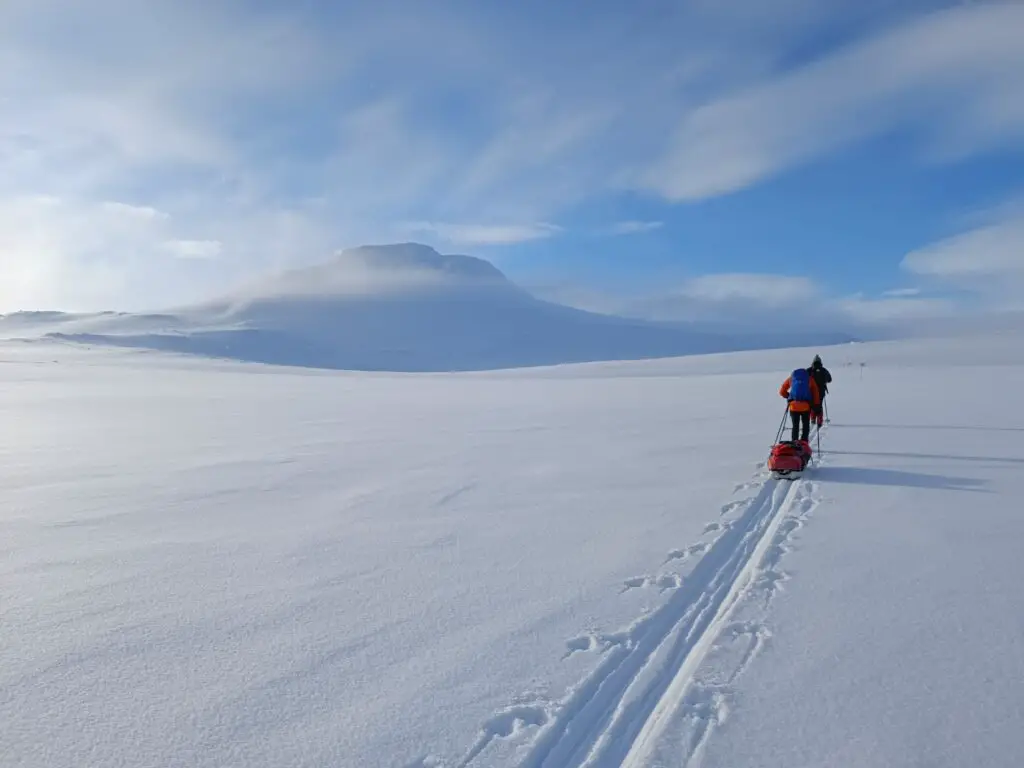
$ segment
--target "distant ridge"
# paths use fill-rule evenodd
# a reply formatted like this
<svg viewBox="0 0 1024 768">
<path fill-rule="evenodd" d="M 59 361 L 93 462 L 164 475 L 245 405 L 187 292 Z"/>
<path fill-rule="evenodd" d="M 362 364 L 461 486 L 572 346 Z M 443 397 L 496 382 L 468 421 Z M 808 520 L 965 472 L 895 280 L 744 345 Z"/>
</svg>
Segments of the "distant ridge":
<svg viewBox="0 0 1024 768">
<path fill-rule="evenodd" d="M 345 250 L 323 264 L 291 270 L 255 282 L 219 299 L 171 313 L 67 315 L 56 313 L 25 313 L 0 319 L 0 332 L 17 333 L 87 343 L 161 350 L 271 364 L 335 369 L 393 371 L 467 371 L 584 362 L 656 358 L 772 346 L 772 341 L 753 342 L 713 331 L 587 312 L 538 299 L 512 282 L 490 262 L 472 256 L 446 255 L 418 242 L 362 246 Z"/>
</svg>

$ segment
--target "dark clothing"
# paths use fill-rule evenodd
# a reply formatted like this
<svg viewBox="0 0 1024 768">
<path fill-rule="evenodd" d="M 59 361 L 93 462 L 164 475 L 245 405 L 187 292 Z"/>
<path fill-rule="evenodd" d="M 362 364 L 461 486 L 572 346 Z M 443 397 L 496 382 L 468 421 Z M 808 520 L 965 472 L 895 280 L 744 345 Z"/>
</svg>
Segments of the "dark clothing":
<svg viewBox="0 0 1024 768">
<path fill-rule="evenodd" d="M 810 434 L 810 421 L 811 415 L 810 411 L 804 411 L 800 412 L 792 411 L 790 413 L 792 424 L 792 430 L 791 439 L 794 443 L 799 439 L 809 442 Z"/>
<path fill-rule="evenodd" d="M 828 391 L 828 384 L 832 382 L 832 377 L 827 368 L 819 363 L 808 369 L 811 376 L 817 385 L 820 395 L 820 399 L 813 407 L 813 411 L 812 415 L 816 422 L 820 426 L 823 420 L 824 401 Z"/>
<path fill-rule="evenodd" d="M 823 366 L 812 366 L 808 371 L 816 383 L 822 400 L 823 400 L 828 391 L 828 384 L 832 382 L 832 377 L 828 369 Z"/>
</svg>

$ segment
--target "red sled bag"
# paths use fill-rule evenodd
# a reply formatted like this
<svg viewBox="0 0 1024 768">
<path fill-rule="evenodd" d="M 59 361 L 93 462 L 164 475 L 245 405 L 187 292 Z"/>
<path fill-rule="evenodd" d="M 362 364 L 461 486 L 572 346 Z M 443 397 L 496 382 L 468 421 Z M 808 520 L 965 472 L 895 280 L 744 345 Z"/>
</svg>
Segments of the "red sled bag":
<svg viewBox="0 0 1024 768">
<path fill-rule="evenodd" d="M 776 444 L 772 449 L 768 461 L 768 469 L 777 475 L 784 477 L 802 473 L 812 458 L 812 448 L 806 441 L 786 441 Z"/>
</svg>

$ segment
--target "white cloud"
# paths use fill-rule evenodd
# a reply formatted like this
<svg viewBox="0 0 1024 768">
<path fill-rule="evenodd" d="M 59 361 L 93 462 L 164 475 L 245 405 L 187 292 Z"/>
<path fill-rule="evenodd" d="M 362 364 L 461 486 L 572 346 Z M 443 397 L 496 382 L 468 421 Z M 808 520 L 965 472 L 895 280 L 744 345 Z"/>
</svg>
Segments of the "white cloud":
<svg viewBox="0 0 1024 768">
<path fill-rule="evenodd" d="M 233 136 L 244 135 L 235 124 L 247 108 L 270 95 L 284 95 L 287 88 L 330 69 L 322 48 L 290 19 L 253 13 L 233 14 L 222 4 L 160 0 L 140 4 L 121 0 L 99 0 L 85 5 L 54 0 L 40 0 L 31 3 L 15 2 L 0 10 L 0 102 L 4 103 L 4 128 L 0 136 L 0 157 L 5 166 L 0 185 L 47 186 L 64 191 L 137 180 L 140 174 L 177 168 L 222 172 L 244 160 L 243 148 Z"/>
<path fill-rule="evenodd" d="M 1024 138 L 1024 47 L 1020 43 L 1020 30 L 1024 28 L 1024 5 L 1017 3 L 978 3 L 918 17 L 894 29 L 889 29 L 797 70 L 783 74 L 697 108 L 683 118 L 667 155 L 642 175 L 639 183 L 675 201 L 696 200 L 736 191 L 850 143 L 909 123 L 931 137 L 935 154 L 964 154 L 1009 140 L 1018 143 Z"/>
<path fill-rule="evenodd" d="M 114 218 L 120 218 L 126 221 L 135 221 L 140 223 L 166 221 L 169 217 L 167 213 L 146 205 L 135 205 L 114 201 L 101 201 L 97 207 L 102 213 L 107 214 Z M 56 198 L 46 198 L 48 203 L 58 205 L 61 201 Z M 36 198 L 37 202 L 43 198 Z"/>
<path fill-rule="evenodd" d="M 152 246 L 165 230 L 166 218 L 154 209 L 104 201 L 97 203 L 61 199 L 53 196 L 34 195 L 0 199 L 0 266 L 5 277 L 0 283 L 0 310 L 61 307 L 77 309 L 96 300 L 113 298 L 124 289 L 125 267 L 153 252 Z"/>
<path fill-rule="evenodd" d="M 481 246 L 514 244 L 553 237 L 560 232 L 560 227 L 548 224 L 474 224 L 419 222 L 413 222 L 405 226 L 410 231 L 435 234 L 446 242 L 458 245 L 474 245 Z"/>
<path fill-rule="evenodd" d="M 660 221 L 645 221 L 629 220 L 627 221 L 617 222 L 608 229 L 608 233 L 614 235 L 624 235 L 645 233 L 659 229 L 665 224 Z"/>
<path fill-rule="evenodd" d="M 962 309 L 958 303 L 948 299 L 920 297 L 890 297 L 874 298 L 859 296 L 853 296 L 838 301 L 837 308 L 849 318 L 859 324 L 878 325 L 890 325 L 911 320 L 927 320 L 948 317 L 957 313 Z"/>
<path fill-rule="evenodd" d="M 882 293 L 884 298 L 910 298 L 918 296 L 921 294 L 921 289 L 917 288 L 901 288 L 888 290 Z"/>
<path fill-rule="evenodd" d="M 902 259 L 902 268 L 920 279 L 929 281 L 940 289 L 953 292 L 987 310 L 1003 310 L 1021 308 L 1024 294 L 1024 208 L 1019 201 L 1013 201 L 994 209 L 979 219 L 974 227 L 909 253 Z"/>
<path fill-rule="evenodd" d="M 114 201 L 40 195 L 0 196 L 0 270 L 5 278 L 0 283 L 0 312 L 29 309 L 59 309 L 67 311 L 94 311 L 106 309 L 147 310 L 197 299 L 196 284 L 211 292 L 223 291 L 240 275 L 266 268 L 280 268 L 288 264 L 289 247 L 297 246 L 319 254 L 328 253 L 328 241 L 312 229 L 303 217 L 298 223 L 284 214 L 267 216 L 257 223 L 244 216 L 243 223 L 221 222 L 218 226 L 228 239 L 226 243 L 199 237 L 193 223 L 180 221 L 166 211 Z M 222 258 L 226 250 L 246 255 L 242 261 Z"/>
<path fill-rule="evenodd" d="M 729 274 L 713 274 L 694 278 L 683 285 L 679 292 L 682 296 L 715 302 L 753 302 L 764 306 L 783 307 L 810 300 L 817 297 L 819 290 L 815 282 L 808 277 L 767 274 L 733 273 Z"/>
<path fill-rule="evenodd" d="M 1024 216 L 995 223 L 954 236 L 906 255 L 902 263 L 905 269 L 917 275 L 954 280 L 965 278 L 987 278 L 1024 277 Z"/>
<path fill-rule="evenodd" d="M 688 280 L 673 288 L 642 291 L 629 295 L 566 283 L 534 287 L 543 297 L 587 310 L 665 322 L 680 322 L 734 335 L 758 335 L 800 339 L 849 336 L 862 337 L 899 333 L 911 323 L 952 317 L 961 312 L 962 306 L 954 300 L 920 295 L 845 296 L 832 294 L 810 278 L 767 274 L 726 274 L 704 274 Z"/>
<path fill-rule="evenodd" d="M 176 257 L 184 259 L 208 259 L 217 257 L 223 251 L 223 245 L 220 241 L 212 240 L 171 240 L 163 244 Z"/>
</svg>

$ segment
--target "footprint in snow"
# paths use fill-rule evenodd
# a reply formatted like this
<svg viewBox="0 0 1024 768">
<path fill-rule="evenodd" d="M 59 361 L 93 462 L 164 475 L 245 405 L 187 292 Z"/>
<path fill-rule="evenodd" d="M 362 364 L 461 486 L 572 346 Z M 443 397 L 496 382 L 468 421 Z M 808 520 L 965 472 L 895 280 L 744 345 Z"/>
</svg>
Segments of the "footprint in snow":
<svg viewBox="0 0 1024 768">
<path fill-rule="evenodd" d="M 621 592 L 624 593 L 632 590 L 646 588 L 653 586 L 658 587 L 661 592 L 677 588 L 681 585 L 682 581 L 681 577 L 676 574 L 668 573 L 655 577 L 646 576 L 632 578 L 625 581 Z"/>
<path fill-rule="evenodd" d="M 745 500 L 743 501 L 737 501 L 728 503 L 721 508 L 720 516 L 726 516 L 740 509 L 749 503 L 749 502 Z"/>
<path fill-rule="evenodd" d="M 661 591 L 665 591 L 679 588 L 682 582 L 680 575 L 670 573 L 660 576 L 655 582 Z"/>
<path fill-rule="evenodd" d="M 532 726 L 540 727 L 546 724 L 548 720 L 548 714 L 543 707 L 532 705 L 519 705 L 511 708 L 494 716 L 485 724 L 484 728 L 492 737 L 503 738 L 509 738 L 525 728 Z"/>
<path fill-rule="evenodd" d="M 698 684 L 691 687 L 683 701 L 687 734 L 684 738 L 684 755 L 691 759 L 701 752 L 715 730 L 725 724 L 731 714 L 726 691 L 714 687 Z M 691 761 L 687 758 L 684 762 Z"/>
<path fill-rule="evenodd" d="M 751 621 L 735 621 L 729 625 L 723 630 L 722 635 L 724 639 L 734 640 L 738 638 L 750 636 L 761 637 L 769 637 L 770 633 L 765 625 L 759 622 Z"/>
<path fill-rule="evenodd" d="M 701 542 L 687 547 L 670 551 L 667 556 L 665 563 L 682 560 L 682 562 L 693 556 L 704 553 L 708 548 L 708 544 Z"/>
<path fill-rule="evenodd" d="M 623 584 L 623 588 L 622 592 L 626 592 L 635 589 L 643 588 L 648 585 L 649 577 L 644 576 L 627 579 Z"/>
<path fill-rule="evenodd" d="M 730 674 L 728 680 L 729 684 L 735 683 L 772 637 L 771 631 L 763 624 L 755 622 L 736 622 L 729 626 L 723 631 L 722 643 L 739 644 L 744 645 L 741 657 Z"/>
<path fill-rule="evenodd" d="M 783 589 L 783 584 L 790 579 L 789 575 L 782 571 L 773 569 L 769 569 L 761 573 L 755 582 L 754 589 L 763 595 L 763 605 L 767 608 L 774 596 Z"/>
<path fill-rule="evenodd" d="M 803 527 L 804 523 L 802 520 L 797 517 L 790 516 L 784 519 L 780 525 L 777 535 L 777 538 L 782 539 L 786 538 L 795 531 Z"/>
<path fill-rule="evenodd" d="M 548 723 L 550 716 L 546 708 L 538 705 L 527 705 L 523 704 L 511 707 L 495 715 L 486 721 L 481 729 L 481 733 L 473 747 L 458 765 L 463 767 L 467 766 L 488 748 L 492 741 L 509 739 L 519 735 L 525 729 L 531 727 L 542 727 Z"/>
<path fill-rule="evenodd" d="M 573 638 L 566 643 L 567 651 L 564 655 L 563 659 L 571 656 L 576 653 L 594 651 L 597 647 L 597 638 L 593 635 L 586 635 L 581 637 Z"/>
<path fill-rule="evenodd" d="M 609 634 L 595 633 L 584 635 L 571 639 L 566 643 L 567 651 L 563 656 L 563 660 L 577 653 L 598 652 L 604 653 L 611 648 L 628 643 L 628 634 L 623 632 Z"/>
</svg>

